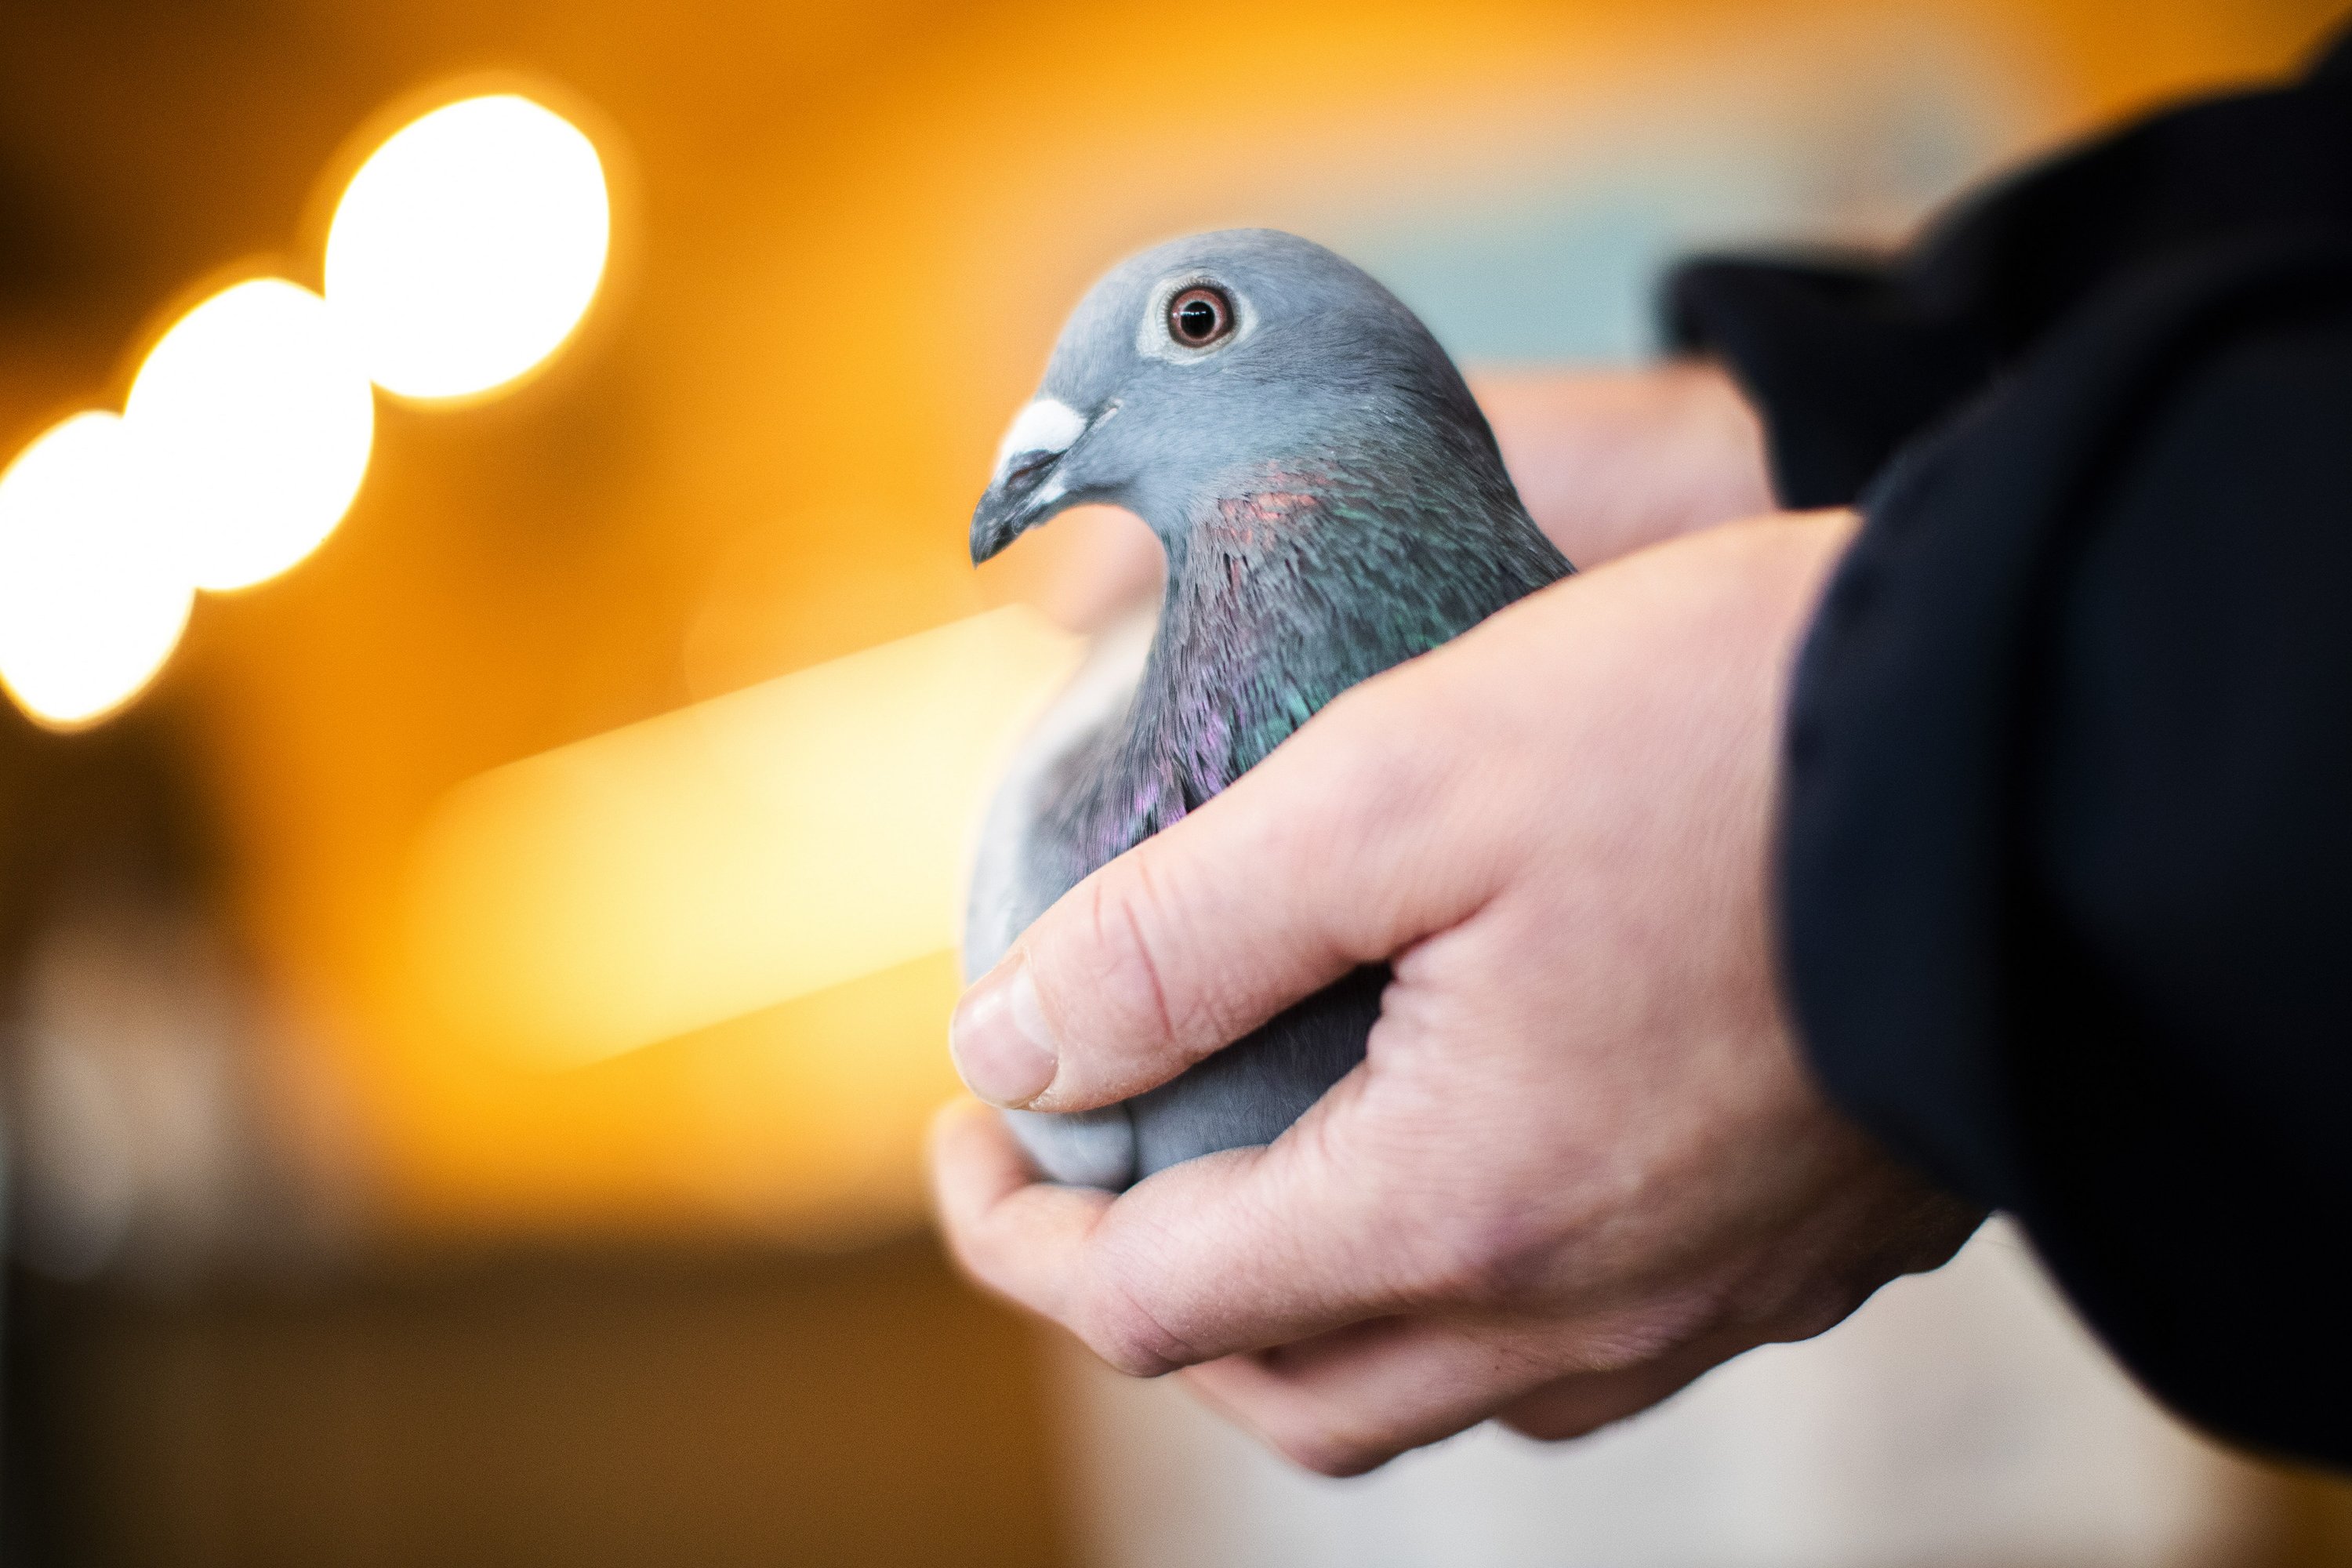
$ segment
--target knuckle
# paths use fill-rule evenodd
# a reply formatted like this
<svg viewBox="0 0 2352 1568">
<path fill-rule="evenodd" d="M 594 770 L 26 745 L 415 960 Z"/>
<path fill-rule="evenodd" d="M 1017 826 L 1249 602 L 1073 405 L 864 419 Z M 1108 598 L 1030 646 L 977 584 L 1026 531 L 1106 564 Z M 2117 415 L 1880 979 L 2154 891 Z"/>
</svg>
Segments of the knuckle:
<svg viewBox="0 0 2352 1568">
<path fill-rule="evenodd" d="M 1505 1305 L 1538 1294 L 1552 1273 L 1556 1240 L 1548 1227 L 1525 1207 L 1507 1205 L 1456 1218 L 1452 1223 L 1416 1227 L 1428 1240 L 1409 1268 L 1409 1295 L 1417 1301 L 1431 1304 Z"/>
<path fill-rule="evenodd" d="M 1538 1442 L 1558 1443 L 1585 1436 L 1615 1420 L 1613 1411 L 1577 1406 L 1503 1417 L 1500 1424 L 1524 1436 Z"/>
<path fill-rule="evenodd" d="M 1842 1281 L 1824 1281 L 1800 1293 L 1755 1330 L 1759 1338 L 1771 1342 L 1795 1342 L 1811 1339 L 1835 1327 L 1853 1311 L 1869 1291 L 1850 1289 Z"/>
<path fill-rule="evenodd" d="M 1126 1375 L 1145 1378 L 1159 1376 L 1202 1359 L 1129 1289 L 1113 1283 L 1098 1288 L 1086 1302 L 1076 1331 L 1098 1357 Z"/>
<path fill-rule="evenodd" d="M 1377 1433 L 1354 1428 L 1345 1424 L 1328 1420 L 1287 1430 L 1269 1439 L 1293 1464 L 1329 1479 L 1344 1479 L 1363 1475 L 1385 1463 L 1402 1449 L 1402 1444 Z"/>
</svg>

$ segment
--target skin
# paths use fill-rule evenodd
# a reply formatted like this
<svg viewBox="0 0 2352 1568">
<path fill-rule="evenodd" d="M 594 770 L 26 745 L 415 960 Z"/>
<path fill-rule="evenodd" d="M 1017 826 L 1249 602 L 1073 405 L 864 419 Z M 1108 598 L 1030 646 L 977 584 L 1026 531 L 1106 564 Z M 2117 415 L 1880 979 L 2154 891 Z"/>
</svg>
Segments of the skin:
<svg viewBox="0 0 2352 1568">
<path fill-rule="evenodd" d="M 1579 568 L 1590 568 L 1657 542 L 1726 521 L 1759 515 L 1774 510 L 1760 421 L 1730 378 L 1713 363 L 1686 359 L 1637 371 L 1482 376 L 1471 383 L 1528 512 Z"/>
<path fill-rule="evenodd" d="M 1823 584 L 1857 524 L 1851 513 L 1782 514 L 1709 527 L 1762 489 L 1761 442 L 1718 372 L 1675 366 L 1647 384 L 1567 385 L 1486 399 L 1531 510 L 1586 571 L 1517 604 L 1444 647 L 1353 688 L 1222 795 L 1093 875 L 1044 916 L 960 1006 L 950 1035 L 965 1080 L 986 1100 L 1062 1111 L 1104 1104 L 1152 1087 L 1360 963 L 1390 960 L 1396 974 L 1363 1063 L 1275 1144 L 1190 1161 L 1117 1196 L 1041 1183 L 995 1116 L 970 1101 L 944 1112 L 933 1137 L 935 1199 L 950 1246 L 976 1279 L 1068 1328 L 1114 1366 L 1139 1376 L 1178 1372 L 1210 1402 L 1308 1468 L 1344 1476 L 1492 1417 L 1541 1438 L 1570 1437 L 1646 1407 L 1743 1349 L 1822 1332 L 1892 1277 L 1944 1262 L 1981 1217 L 1900 1166 L 1825 1102 L 1805 1071 L 1774 973 L 1769 865 L 1789 668 Z M 1579 514 L 1577 494 L 1617 498 Z"/>
</svg>

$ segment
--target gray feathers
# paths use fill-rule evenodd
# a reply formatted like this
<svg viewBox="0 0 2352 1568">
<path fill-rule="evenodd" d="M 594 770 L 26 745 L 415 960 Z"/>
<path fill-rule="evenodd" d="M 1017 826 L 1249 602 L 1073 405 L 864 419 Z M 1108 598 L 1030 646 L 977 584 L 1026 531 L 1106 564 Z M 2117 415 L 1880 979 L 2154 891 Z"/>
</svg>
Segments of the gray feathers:
<svg viewBox="0 0 2352 1568">
<path fill-rule="evenodd" d="M 1326 249 L 1274 231 L 1230 231 L 1179 240 L 1128 260 L 1088 292 L 1061 336 L 1037 398 L 1017 422 L 973 521 L 975 560 L 1071 504 L 1097 500 L 1127 507 L 1152 527 L 1169 557 L 1168 588 L 1131 689 L 1099 658 L 1041 729 L 991 812 L 976 871 L 964 952 L 968 976 L 986 972 L 1034 918 L 1087 874 L 1219 793 L 1348 686 L 1438 645 L 1570 569 L 1519 505 L 1485 420 L 1452 363 L 1411 312 L 1366 275 Z M 1119 1106 L 1073 1117 L 1009 1112 L 1023 1142 L 1053 1178 L 1114 1188 L 1201 1152 L 1270 1141 L 1362 1056 L 1385 972 L 1364 971 L 1309 999 L 1169 1084 Z M 1231 303 L 1232 331 L 1203 348 L 1185 342 L 1169 302 L 1201 288 Z"/>
</svg>

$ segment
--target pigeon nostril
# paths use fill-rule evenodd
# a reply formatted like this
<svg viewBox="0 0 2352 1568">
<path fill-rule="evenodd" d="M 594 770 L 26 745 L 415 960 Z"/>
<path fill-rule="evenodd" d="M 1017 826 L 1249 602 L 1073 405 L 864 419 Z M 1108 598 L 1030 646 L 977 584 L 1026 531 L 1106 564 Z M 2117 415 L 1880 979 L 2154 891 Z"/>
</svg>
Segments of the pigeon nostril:
<svg viewBox="0 0 2352 1568">
<path fill-rule="evenodd" d="M 1030 480 L 1055 463 L 1062 454 L 1053 450 L 1039 450 L 1020 458 L 1010 467 L 1005 475 L 1004 483 L 1011 485 Z"/>
<path fill-rule="evenodd" d="M 1197 286 L 1179 293 L 1170 303 L 1168 314 L 1169 330 L 1174 340 L 1190 347 L 1206 347 L 1226 335 L 1231 330 L 1232 313 L 1229 302 L 1219 290 Z"/>
</svg>

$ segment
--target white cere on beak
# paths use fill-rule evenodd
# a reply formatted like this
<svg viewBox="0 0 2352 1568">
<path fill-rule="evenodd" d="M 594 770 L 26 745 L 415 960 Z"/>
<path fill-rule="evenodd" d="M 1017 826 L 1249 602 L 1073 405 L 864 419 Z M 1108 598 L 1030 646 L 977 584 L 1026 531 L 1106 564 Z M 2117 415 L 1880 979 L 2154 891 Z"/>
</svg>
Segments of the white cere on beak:
<svg viewBox="0 0 2352 1568">
<path fill-rule="evenodd" d="M 1002 480 L 1016 458 L 1039 453 L 1058 454 L 1066 450 L 1087 428 L 1087 420 L 1068 405 L 1053 397 L 1042 397 L 1025 405 L 1013 421 L 998 448 L 994 468 L 994 479 Z"/>
</svg>

